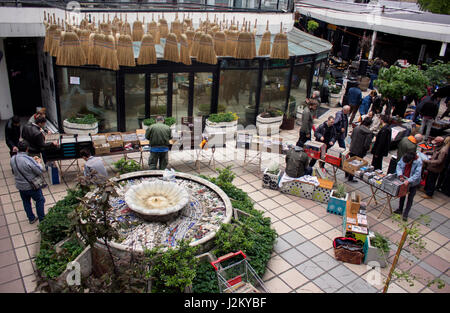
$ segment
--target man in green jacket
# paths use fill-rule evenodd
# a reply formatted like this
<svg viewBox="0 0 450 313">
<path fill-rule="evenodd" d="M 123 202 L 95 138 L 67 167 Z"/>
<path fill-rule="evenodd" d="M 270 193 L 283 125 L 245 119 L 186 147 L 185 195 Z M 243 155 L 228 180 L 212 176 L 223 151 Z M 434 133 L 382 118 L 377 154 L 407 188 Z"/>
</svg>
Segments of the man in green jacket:
<svg viewBox="0 0 450 313">
<path fill-rule="evenodd" d="M 159 170 L 163 170 L 166 169 L 168 162 L 168 154 L 170 142 L 169 142 L 172 138 L 171 130 L 170 127 L 164 124 L 164 119 L 161 115 L 156 118 L 156 123 L 152 125 L 147 129 L 145 137 L 149 140 L 151 148 L 150 151 L 149 164 L 150 170 L 156 170 L 158 162 L 159 160 Z"/>
<path fill-rule="evenodd" d="M 420 134 L 416 134 L 415 136 L 403 137 L 400 141 L 398 145 L 397 156 L 397 161 L 399 161 L 405 154 L 409 152 L 412 153 L 416 153 L 417 147 L 418 144 L 423 141 L 423 136 Z"/>
</svg>

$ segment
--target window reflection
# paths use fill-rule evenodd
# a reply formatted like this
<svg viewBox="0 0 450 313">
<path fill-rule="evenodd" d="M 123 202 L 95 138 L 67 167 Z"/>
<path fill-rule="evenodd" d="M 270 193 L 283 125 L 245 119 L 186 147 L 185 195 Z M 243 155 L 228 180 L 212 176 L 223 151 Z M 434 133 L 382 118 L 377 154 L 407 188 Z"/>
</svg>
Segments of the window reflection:
<svg viewBox="0 0 450 313">
<path fill-rule="evenodd" d="M 231 111 L 236 113 L 239 117 L 239 123 L 245 126 L 251 124 L 255 125 L 256 117 L 256 93 L 258 81 L 258 70 L 221 70 L 220 81 L 218 108 L 218 112 Z"/>
<path fill-rule="evenodd" d="M 150 97 L 151 95 L 150 104 L 150 117 L 155 117 L 159 115 L 166 116 L 167 112 L 167 98 L 168 76 L 167 72 L 160 74 L 151 74 L 151 78 L 150 82 L 151 84 Z"/>
<path fill-rule="evenodd" d="M 269 108 L 275 108 L 284 111 L 286 102 L 289 76 L 289 68 L 283 68 L 281 69 L 264 69 L 263 74 L 263 79 L 261 88 L 261 97 L 260 102 L 259 113 L 263 112 Z"/>
<path fill-rule="evenodd" d="M 62 120 L 75 116 L 80 116 L 88 114 L 93 114 L 99 122 L 99 132 L 117 131 L 117 113 L 116 84 L 116 73 L 112 71 L 75 68 L 57 67 L 57 77 L 61 116 Z"/>
<path fill-rule="evenodd" d="M 172 116 L 176 118 L 177 123 L 180 124 L 182 117 L 188 117 L 189 91 L 189 73 L 173 73 L 173 86 L 172 109 Z"/>
<path fill-rule="evenodd" d="M 193 116 L 208 116 L 211 112 L 211 106 L 212 84 L 212 73 L 208 72 L 204 73 L 194 73 L 194 84 L 193 107 Z"/>
<path fill-rule="evenodd" d="M 323 61 L 315 64 L 315 67 L 313 81 L 313 88 L 316 90 L 320 90 L 322 86 L 324 80 L 326 69 L 326 60 Z"/>
<path fill-rule="evenodd" d="M 296 100 L 296 104 L 300 104 L 304 103 L 307 95 L 308 81 L 310 76 L 311 70 L 311 64 L 306 65 L 296 66 L 293 69 L 292 81 L 291 86 L 291 94 Z"/>
<path fill-rule="evenodd" d="M 125 119 L 126 131 L 132 131 L 141 128 L 141 123 L 145 117 L 145 74 L 126 74 L 124 82 L 125 86 Z"/>
</svg>

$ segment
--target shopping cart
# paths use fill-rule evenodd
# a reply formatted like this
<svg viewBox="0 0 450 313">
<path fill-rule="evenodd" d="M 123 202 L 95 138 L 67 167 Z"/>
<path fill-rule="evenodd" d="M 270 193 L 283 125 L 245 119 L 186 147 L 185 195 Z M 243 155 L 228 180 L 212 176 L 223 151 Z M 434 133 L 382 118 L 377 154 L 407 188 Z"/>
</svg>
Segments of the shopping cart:
<svg viewBox="0 0 450 313">
<path fill-rule="evenodd" d="M 219 289 L 221 293 L 268 293 L 270 292 L 265 286 L 262 280 L 248 262 L 246 256 L 242 251 L 239 251 L 234 253 L 232 252 L 220 257 L 215 261 L 211 263 L 215 270 L 218 278 Z M 240 255 L 244 258 L 243 259 L 225 266 L 224 267 L 221 263 Z"/>
</svg>

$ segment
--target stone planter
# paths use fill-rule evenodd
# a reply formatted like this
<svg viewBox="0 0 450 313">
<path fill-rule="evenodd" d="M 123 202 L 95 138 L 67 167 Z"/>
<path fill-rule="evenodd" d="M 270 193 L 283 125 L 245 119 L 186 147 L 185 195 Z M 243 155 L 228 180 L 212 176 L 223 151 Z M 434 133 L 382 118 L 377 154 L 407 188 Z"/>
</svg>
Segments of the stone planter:
<svg viewBox="0 0 450 313">
<path fill-rule="evenodd" d="M 268 188 L 276 190 L 279 190 L 278 183 L 281 177 L 281 171 L 280 169 L 276 175 L 274 174 L 269 173 L 267 167 L 264 171 L 263 176 L 262 185 L 264 188 Z"/>
<path fill-rule="evenodd" d="M 91 275 L 92 271 L 92 258 L 91 247 L 87 246 L 72 262 L 76 262 L 80 264 L 81 277 L 79 278 L 83 279 L 87 278 Z M 66 278 L 70 274 L 72 270 L 67 269 L 55 279 L 48 280 L 48 282 L 51 292 L 58 292 L 62 290 L 67 284 Z M 57 251 L 67 239 L 62 241 L 55 246 Z"/>
<path fill-rule="evenodd" d="M 284 117 L 281 125 L 280 128 L 284 130 L 290 130 L 294 129 L 295 125 L 295 117 L 290 117 L 288 118 Z"/>
<path fill-rule="evenodd" d="M 283 121 L 283 115 L 281 116 L 266 118 L 262 118 L 260 113 L 257 117 L 256 122 L 257 131 L 258 135 L 269 136 L 279 133 L 280 127 Z"/>
<path fill-rule="evenodd" d="M 64 133 L 69 134 L 87 135 L 92 134 L 90 135 L 97 134 L 98 132 L 98 122 L 91 124 L 82 124 L 67 122 L 69 121 L 65 120 L 63 122 Z"/>
<path fill-rule="evenodd" d="M 329 201 L 328 200 L 327 212 L 330 213 L 342 216 L 343 215 L 345 214 L 347 203 L 348 197 L 348 193 L 346 193 L 346 195 L 344 199 L 338 198 L 334 196 L 335 191 L 334 189 L 331 193 Z"/>
<path fill-rule="evenodd" d="M 237 129 L 238 120 L 233 121 L 229 122 L 220 122 L 218 123 L 210 122 L 207 118 L 206 123 L 205 129 L 204 131 L 209 134 L 221 133 L 225 133 L 226 135 L 226 139 L 234 139 Z"/>
<path fill-rule="evenodd" d="M 389 252 L 385 253 L 383 251 L 376 247 L 371 244 L 371 239 L 375 238 L 375 234 L 373 232 L 369 232 L 367 239 L 364 244 L 363 249 L 365 255 L 364 258 L 364 264 L 368 264 L 372 262 L 374 263 L 369 265 L 375 265 L 375 262 L 379 264 L 379 266 L 383 268 L 387 266 L 387 256 L 389 256 Z"/>
</svg>

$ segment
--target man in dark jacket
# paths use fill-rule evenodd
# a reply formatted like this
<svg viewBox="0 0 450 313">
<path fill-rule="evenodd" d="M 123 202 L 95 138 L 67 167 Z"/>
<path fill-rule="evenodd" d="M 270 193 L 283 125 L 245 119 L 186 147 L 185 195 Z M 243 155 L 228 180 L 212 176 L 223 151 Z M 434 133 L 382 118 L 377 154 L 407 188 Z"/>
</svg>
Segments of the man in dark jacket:
<svg viewBox="0 0 450 313">
<path fill-rule="evenodd" d="M 313 125 L 313 117 L 312 112 L 316 111 L 318 105 L 318 101 L 312 99 L 304 109 L 302 115 L 302 122 L 299 135 L 299 139 L 296 145 L 296 146 L 303 147 L 304 143 L 309 140 L 311 139 L 311 132 Z"/>
<path fill-rule="evenodd" d="M 362 94 L 361 90 L 358 85 L 357 87 L 353 87 L 349 89 L 348 94 L 348 102 L 351 108 L 351 116 L 349 121 L 349 125 L 351 125 L 357 113 L 362 101 Z"/>
<path fill-rule="evenodd" d="M 172 136 L 170 127 L 164 124 L 164 119 L 161 115 L 156 118 L 156 123 L 150 126 L 147 130 L 145 137 L 149 140 L 151 148 L 149 162 L 150 170 L 156 170 L 158 162 L 159 160 L 159 170 L 163 170 L 166 169 L 168 162 L 168 154 L 170 142 Z"/>
<path fill-rule="evenodd" d="M 422 116 L 422 120 L 421 124 L 420 133 L 425 136 L 425 141 L 427 141 L 429 135 L 433 124 L 438 114 L 439 108 L 439 103 L 441 98 L 437 97 L 436 93 L 430 97 L 428 96 L 423 99 L 419 105 L 418 113 Z"/>
<path fill-rule="evenodd" d="M 391 131 L 389 123 L 389 117 L 384 114 L 381 118 L 382 128 L 378 133 L 374 144 L 372 150 L 373 157 L 372 162 L 372 166 L 374 166 L 375 170 L 382 169 L 382 165 L 383 157 L 388 155 L 390 143 L 391 143 Z"/>
<path fill-rule="evenodd" d="M 431 199 L 434 193 L 436 187 L 436 183 L 439 175 L 444 169 L 446 158 L 449 152 L 450 143 L 444 145 L 444 138 L 439 136 L 432 141 L 432 143 L 434 146 L 434 150 L 429 160 L 424 160 L 423 162 L 425 167 L 428 171 L 425 187 L 425 194 L 421 196 L 426 199 Z"/>
<path fill-rule="evenodd" d="M 20 118 L 17 116 L 13 116 L 12 118 L 7 121 L 5 129 L 5 137 L 6 143 L 10 150 L 10 156 L 11 156 L 15 155 L 18 151 L 18 145 L 20 138 Z"/>
<path fill-rule="evenodd" d="M 35 123 L 29 123 L 24 126 L 22 132 L 22 138 L 28 143 L 29 147 L 29 155 L 39 155 L 43 150 L 49 149 L 58 145 L 57 141 L 49 143 L 45 143 L 45 133 L 44 128 L 47 120 L 43 117 L 38 117 Z"/>
<path fill-rule="evenodd" d="M 291 149 L 287 152 L 286 159 L 286 167 L 285 171 L 286 175 L 292 178 L 297 178 L 301 177 L 305 175 L 311 175 L 312 169 L 308 165 L 309 159 L 308 155 L 304 151 L 302 147 L 296 146 L 295 148 Z"/>
<path fill-rule="evenodd" d="M 336 131 L 334 125 L 335 120 L 333 116 L 329 116 L 327 121 L 322 124 L 317 128 L 315 132 L 315 136 L 317 141 L 322 142 L 326 144 L 326 150 L 333 146 L 336 140 Z M 309 166 L 313 167 L 315 164 L 317 160 L 316 159 L 312 159 Z M 324 162 L 320 162 L 319 165 L 322 169 L 324 165 Z"/>
<path fill-rule="evenodd" d="M 345 138 L 347 137 L 348 127 L 348 113 L 349 115 L 351 109 L 349 105 L 345 105 L 342 110 L 337 112 L 335 116 L 334 127 L 335 127 L 336 135 L 336 139 L 338 142 L 340 148 L 345 148 Z"/>
<path fill-rule="evenodd" d="M 373 136 L 372 132 L 369 128 L 372 122 L 371 118 L 367 117 L 362 121 L 361 125 L 357 126 L 353 131 L 351 137 L 350 154 L 349 152 L 350 157 L 357 156 L 361 158 L 364 158 L 369 150 L 372 142 Z M 355 182 L 352 175 L 347 174 L 349 182 Z"/>
</svg>

